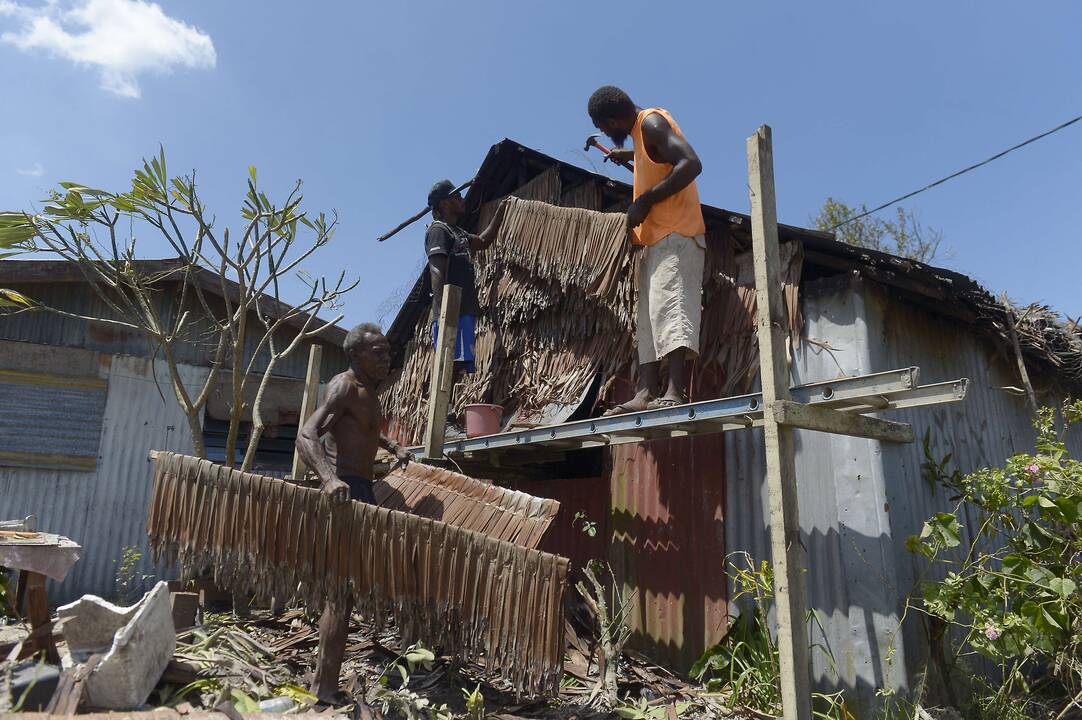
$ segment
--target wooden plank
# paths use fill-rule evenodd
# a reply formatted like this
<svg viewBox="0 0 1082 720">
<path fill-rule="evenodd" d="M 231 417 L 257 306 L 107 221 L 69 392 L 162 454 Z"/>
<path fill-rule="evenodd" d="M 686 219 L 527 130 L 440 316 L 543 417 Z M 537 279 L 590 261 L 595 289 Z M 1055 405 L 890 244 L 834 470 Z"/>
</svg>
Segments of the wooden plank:
<svg viewBox="0 0 1082 720">
<path fill-rule="evenodd" d="M 0 465 L 69 469 L 76 470 L 94 470 L 97 466 L 97 456 L 86 456 L 55 454 L 44 454 L 9 451 L 0 451 Z"/>
<path fill-rule="evenodd" d="M 805 584 L 806 550 L 801 542 L 792 427 L 778 423 L 771 414 L 764 418 L 770 535 L 775 578 L 776 613 L 783 713 L 785 720 L 811 720 L 811 697 L 808 637 L 805 622 Z M 765 408 L 790 399 L 789 379 L 787 314 L 781 292 L 771 131 L 765 124 L 747 142 L 754 272 L 757 304 L 757 325 L 763 401 Z"/>
<path fill-rule="evenodd" d="M 779 424 L 792 427 L 871 439 L 895 443 L 914 443 L 914 434 L 911 424 L 884 420 L 853 413 L 847 413 L 823 407 L 783 400 L 778 400 L 772 406 L 773 418 Z"/>
<path fill-rule="evenodd" d="M 443 448 L 445 437 L 447 415 L 454 374 L 454 364 L 453 360 L 461 296 L 461 288 L 446 282 L 443 288 L 441 309 L 438 321 L 438 336 L 436 352 L 434 353 L 429 395 L 428 414 L 424 445 L 426 458 L 439 458 L 443 456 Z"/>
<path fill-rule="evenodd" d="M 104 379 L 93 377 L 62 375 L 46 373 L 26 372 L 0 369 L 0 382 L 38 386 L 47 386 L 91 390 L 107 390 L 108 382 Z"/>
<path fill-rule="evenodd" d="M 86 682 L 92 672 L 100 663 L 104 656 L 100 654 L 92 654 L 87 661 L 63 672 L 57 687 L 45 711 L 50 715 L 61 716 L 75 716 L 83 702 L 86 690 Z"/>
<path fill-rule="evenodd" d="M 311 343 L 298 427 L 302 427 L 314 411 L 318 403 L 319 386 L 322 355 L 322 346 L 316 342 Z M 299 452 L 295 449 L 290 477 L 294 479 L 302 478 L 306 472 L 306 468 L 300 456 Z"/>
</svg>

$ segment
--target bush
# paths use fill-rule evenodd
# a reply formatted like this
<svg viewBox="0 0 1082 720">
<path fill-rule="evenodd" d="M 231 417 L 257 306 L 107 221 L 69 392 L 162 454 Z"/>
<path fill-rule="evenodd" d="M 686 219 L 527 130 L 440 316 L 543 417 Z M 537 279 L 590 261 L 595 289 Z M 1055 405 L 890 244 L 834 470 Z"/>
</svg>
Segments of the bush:
<svg viewBox="0 0 1082 720">
<path fill-rule="evenodd" d="M 1062 439 L 1072 423 L 1082 422 L 1082 401 L 1064 406 L 1062 433 L 1057 433 L 1054 409 L 1042 409 L 1035 422 L 1038 438 L 1035 453 L 1014 455 L 1002 467 L 986 468 L 966 475 L 946 471 L 950 457 L 935 462 L 926 448 L 925 472 L 930 479 L 954 492 L 955 511 L 939 513 L 925 523 L 920 535 L 908 538 L 907 548 L 947 571 L 943 581 L 923 583 L 919 608 L 937 619 L 961 628 L 965 634 L 958 649 L 959 657 L 977 654 L 993 659 L 1001 668 L 1003 685 L 976 704 L 987 707 L 1012 696 L 1050 695 L 1068 702 L 1082 692 L 1082 596 L 1077 589 L 1082 582 L 1082 462 L 1071 457 Z M 977 530 L 963 547 L 961 520 L 968 516 Z"/>
</svg>

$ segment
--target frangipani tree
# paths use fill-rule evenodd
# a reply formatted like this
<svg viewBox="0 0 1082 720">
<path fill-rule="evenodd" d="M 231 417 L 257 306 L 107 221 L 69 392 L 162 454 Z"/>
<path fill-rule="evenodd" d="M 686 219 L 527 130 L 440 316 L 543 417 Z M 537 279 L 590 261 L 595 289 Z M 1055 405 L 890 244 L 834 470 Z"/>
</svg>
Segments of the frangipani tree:
<svg viewBox="0 0 1082 720">
<path fill-rule="evenodd" d="M 341 297 L 358 283 L 346 281 L 344 271 L 331 281 L 310 276 L 300 267 L 334 238 L 337 214 L 311 216 L 303 209 L 300 180 L 280 203 L 273 202 L 258 187 L 256 169 L 251 166 L 237 230 L 221 226 L 199 198 L 195 173 L 169 177 L 164 150 L 135 170 L 130 190 L 114 192 L 68 181 L 52 192 L 40 212 L 0 212 L 0 241 L 13 248 L 49 253 L 75 265 L 109 313 L 96 318 L 45 305 L 20 295 L 4 295 L 6 312 L 46 311 L 134 330 L 145 335 L 168 366 L 173 393 L 187 416 L 197 455 L 207 457 L 200 419 L 224 369 L 229 372 L 230 417 L 225 460 L 234 465 L 240 428 L 249 413 L 244 401 L 250 383 L 258 383 L 250 410 L 252 425 L 242 466 L 250 470 L 264 426 L 259 407 L 275 367 L 302 344 L 342 318 L 340 312 L 327 322 L 317 319 L 318 313 L 339 310 Z M 205 348 L 211 371 L 200 388 L 189 388 L 182 382 L 177 352 L 182 343 L 196 343 Z M 162 237 L 178 258 L 154 270 L 137 261 L 137 234 L 146 231 Z M 307 290 L 297 302 L 283 300 L 281 284 L 296 274 Z M 172 302 L 160 302 L 166 287 L 179 288 Z"/>
</svg>

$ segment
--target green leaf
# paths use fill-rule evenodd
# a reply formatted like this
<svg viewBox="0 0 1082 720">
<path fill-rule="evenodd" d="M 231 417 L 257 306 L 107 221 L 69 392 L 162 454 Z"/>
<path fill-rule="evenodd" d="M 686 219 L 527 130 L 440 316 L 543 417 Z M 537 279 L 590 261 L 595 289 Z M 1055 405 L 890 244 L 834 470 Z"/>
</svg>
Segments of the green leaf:
<svg viewBox="0 0 1082 720">
<path fill-rule="evenodd" d="M 1048 582 L 1048 588 L 1058 595 L 1061 599 L 1066 600 L 1074 595 L 1077 590 L 1077 584 L 1072 580 L 1068 578 L 1060 578 L 1056 577 Z"/>
<path fill-rule="evenodd" d="M 1047 608 L 1041 607 L 1043 617 L 1047 624 L 1061 631 L 1064 629 L 1062 624 L 1057 620 Z"/>
<path fill-rule="evenodd" d="M 256 183 L 257 179 L 257 173 L 255 165 L 250 165 L 248 169 L 249 173 L 252 183 Z"/>
<path fill-rule="evenodd" d="M 13 290 L 0 288 L 0 307 L 24 307 L 28 308 L 33 306 L 33 301 L 21 294 Z"/>
<path fill-rule="evenodd" d="M 407 661 L 413 664 L 417 664 L 431 662 L 435 660 L 435 656 L 433 652 L 423 647 L 419 647 L 407 651 L 406 656 Z"/>
</svg>

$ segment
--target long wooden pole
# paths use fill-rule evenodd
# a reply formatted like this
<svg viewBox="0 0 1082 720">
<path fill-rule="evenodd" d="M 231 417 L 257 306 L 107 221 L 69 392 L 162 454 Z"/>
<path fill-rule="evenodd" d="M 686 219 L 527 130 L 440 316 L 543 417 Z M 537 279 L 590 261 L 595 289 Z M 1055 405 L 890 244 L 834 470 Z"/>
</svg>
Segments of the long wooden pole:
<svg viewBox="0 0 1082 720">
<path fill-rule="evenodd" d="M 313 413 L 318 402 L 322 346 L 313 341 L 310 350 L 298 428 L 302 427 L 307 420 Z M 292 468 L 290 477 L 296 480 L 300 480 L 306 472 L 306 468 L 299 454 L 295 449 L 293 459 Z"/>
<path fill-rule="evenodd" d="M 453 356 L 457 334 L 457 328 L 461 297 L 461 288 L 448 283 L 443 286 L 442 302 L 438 322 L 438 336 L 434 353 L 430 385 L 427 422 L 424 445 L 426 458 L 442 458 L 449 402 L 454 373 Z"/>
<path fill-rule="evenodd" d="M 787 315 L 782 297 L 773 168 L 771 129 L 764 124 L 747 141 L 754 267 L 757 307 L 757 328 L 764 409 L 764 422 L 770 534 L 774 569 L 777 630 L 784 720 L 811 720 L 810 669 L 808 663 L 808 640 L 805 622 L 805 584 L 806 552 L 801 542 L 792 426 L 780 424 L 773 411 L 789 401 L 789 363 L 787 357 L 788 328 Z"/>
</svg>

